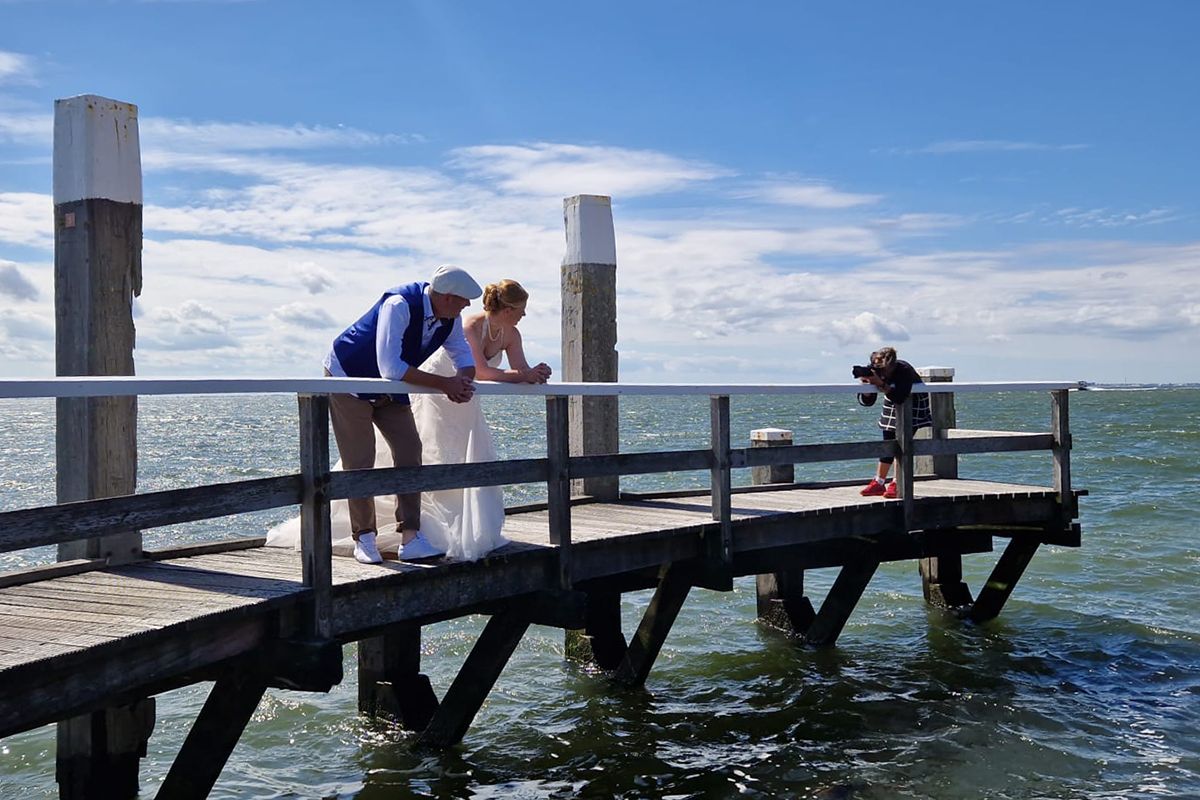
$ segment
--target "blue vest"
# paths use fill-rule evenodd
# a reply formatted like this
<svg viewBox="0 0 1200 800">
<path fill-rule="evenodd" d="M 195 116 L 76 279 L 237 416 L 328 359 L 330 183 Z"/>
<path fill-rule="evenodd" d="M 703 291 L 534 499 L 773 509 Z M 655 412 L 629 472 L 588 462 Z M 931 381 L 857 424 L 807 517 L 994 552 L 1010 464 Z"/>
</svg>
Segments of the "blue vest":
<svg viewBox="0 0 1200 800">
<path fill-rule="evenodd" d="M 361 317 L 334 340 L 333 352 L 347 377 L 377 378 L 381 377 L 377 359 L 376 338 L 379 312 L 384 302 L 396 295 L 401 295 L 408 305 L 410 320 L 402 336 L 400 356 L 405 363 L 415 367 L 420 365 L 446 341 L 453 327 L 453 320 L 443 320 L 434 332 L 428 345 L 422 348 L 422 335 L 425 322 L 424 305 L 424 289 L 427 283 L 413 283 L 391 288 Z M 408 395 L 392 395 L 393 401 L 408 404 Z M 363 399 L 372 400 L 380 395 L 358 395 Z"/>
</svg>

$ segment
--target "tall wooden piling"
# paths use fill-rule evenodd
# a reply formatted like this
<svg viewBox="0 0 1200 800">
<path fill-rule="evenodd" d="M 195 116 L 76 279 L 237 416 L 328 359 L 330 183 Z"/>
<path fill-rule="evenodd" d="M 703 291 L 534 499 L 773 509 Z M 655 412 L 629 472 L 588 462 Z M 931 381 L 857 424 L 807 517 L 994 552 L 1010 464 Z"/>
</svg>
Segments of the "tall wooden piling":
<svg viewBox="0 0 1200 800">
<path fill-rule="evenodd" d="M 617 382 L 618 376 L 616 305 L 616 266 L 615 239 L 610 198 L 605 196 L 577 195 L 564 199 L 564 218 L 567 244 L 561 272 L 562 316 L 562 356 L 563 380 L 569 382 Z M 619 452 L 617 397 L 574 397 L 570 398 L 570 455 L 599 455 Z M 604 499 L 616 499 L 619 493 L 619 480 L 616 476 L 589 477 L 573 483 L 574 491 Z"/>
<path fill-rule="evenodd" d="M 563 380 L 573 382 L 616 382 L 618 378 L 615 235 L 609 196 L 577 195 L 563 199 L 566 251 L 561 270 Z M 588 595 L 588 628 L 566 631 L 566 648 L 571 657 L 592 661 L 606 670 L 614 667 L 624 653 L 626 644 L 620 621 L 620 593 Z M 569 397 L 569 455 L 609 454 L 619 452 L 618 397 Z M 571 481 L 571 491 L 610 500 L 619 496 L 619 476 L 603 476 Z"/>
<path fill-rule="evenodd" d="M 757 615 L 760 622 L 791 634 L 802 635 L 807 631 L 815 616 L 815 611 L 809 599 L 805 596 L 804 579 L 804 569 L 796 567 L 786 567 L 777 571 L 756 575 Z M 751 475 L 752 485 L 763 485 L 794 482 L 794 464 L 753 466 Z M 751 430 L 751 447 L 786 447 L 793 445 L 793 431 L 777 428 L 764 428 Z"/>
<path fill-rule="evenodd" d="M 87 95 L 55 101 L 53 185 L 55 236 L 56 371 L 58 375 L 134 375 L 134 327 L 131 302 L 141 291 L 142 192 L 137 110 L 133 104 Z M 60 503 L 134 493 L 136 487 L 137 453 L 136 433 L 137 401 L 134 397 L 57 399 L 57 498 Z M 138 766 L 154 723 L 154 699 L 146 699 L 128 706 L 106 709 L 58 723 L 57 777 L 62 798 L 133 798 L 138 792 Z M 59 545 L 59 559 L 104 559 L 113 564 L 141 558 L 141 532 L 124 532 Z"/>
<path fill-rule="evenodd" d="M 929 604 L 950 608 L 968 607 L 973 601 L 969 589 L 962 578 L 962 555 L 944 555 L 919 559 L 918 563 L 924 597 Z M 913 435 L 939 439 L 947 439 L 948 431 L 957 427 L 954 395 L 949 393 L 930 393 L 930 404 L 933 423 L 930 428 L 919 431 Z M 958 478 L 957 455 L 918 456 L 914 460 L 914 469 L 917 475 L 931 475 L 943 478 Z M 944 383 L 954 381 L 955 369 L 948 367 L 924 367 L 917 371 L 926 383 Z"/>
</svg>

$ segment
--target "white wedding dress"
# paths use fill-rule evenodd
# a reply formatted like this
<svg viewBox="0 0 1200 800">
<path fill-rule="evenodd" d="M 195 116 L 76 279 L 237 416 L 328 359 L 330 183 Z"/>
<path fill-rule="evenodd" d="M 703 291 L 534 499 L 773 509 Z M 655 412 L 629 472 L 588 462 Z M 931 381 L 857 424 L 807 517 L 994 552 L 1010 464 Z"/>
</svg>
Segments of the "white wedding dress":
<svg viewBox="0 0 1200 800">
<path fill-rule="evenodd" d="M 447 557 L 473 561 L 508 542 L 501 534 L 504 522 L 503 490 L 497 486 L 422 492 L 421 530 L 430 543 L 446 551 Z M 478 396 L 465 403 L 454 403 L 441 394 L 412 394 L 411 398 L 414 417 L 422 443 L 423 464 L 472 463 L 497 460 L 494 444 Z M 376 497 L 377 545 L 383 555 L 395 557 L 401 545 L 401 535 L 395 523 L 395 496 Z M 330 504 L 334 555 L 352 556 L 354 545 L 350 529 L 348 503 L 342 499 Z M 300 548 L 300 519 L 295 517 L 271 528 L 267 535 L 267 546 Z M 443 375 L 454 375 L 456 370 L 446 350 L 440 349 L 420 368 Z M 376 467 L 390 467 L 394 463 L 383 436 L 376 432 Z M 501 350 L 488 360 L 488 366 L 496 367 L 503 357 Z M 341 469 L 340 460 L 332 469 Z"/>
</svg>

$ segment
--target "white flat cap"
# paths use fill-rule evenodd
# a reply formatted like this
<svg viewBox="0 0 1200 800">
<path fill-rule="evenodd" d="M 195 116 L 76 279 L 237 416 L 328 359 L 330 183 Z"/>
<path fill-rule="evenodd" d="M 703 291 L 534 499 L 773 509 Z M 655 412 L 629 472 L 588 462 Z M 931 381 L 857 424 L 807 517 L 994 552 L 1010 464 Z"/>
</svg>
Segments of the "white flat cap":
<svg viewBox="0 0 1200 800">
<path fill-rule="evenodd" d="M 476 281 L 464 270 L 458 267 L 450 265 L 438 266 L 431 279 L 430 284 L 431 290 L 445 294 L 449 294 L 468 299 L 479 298 L 482 294 L 482 290 Z"/>
</svg>

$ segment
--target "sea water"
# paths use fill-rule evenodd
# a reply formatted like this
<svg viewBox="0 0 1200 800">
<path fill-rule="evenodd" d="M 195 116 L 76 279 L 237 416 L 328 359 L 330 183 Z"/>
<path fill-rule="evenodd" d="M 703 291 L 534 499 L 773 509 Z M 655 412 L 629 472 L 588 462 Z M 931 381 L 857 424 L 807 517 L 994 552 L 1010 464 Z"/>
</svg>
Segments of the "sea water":
<svg viewBox="0 0 1200 800">
<path fill-rule="evenodd" d="M 924 604 L 914 563 L 882 565 L 834 648 L 810 649 L 756 624 L 754 578 L 737 579 L 733 593 L 693 589 L 643 689 L 625 690 L 564 657 L 562 631 L 531 627 L 460 745 L 442 752 L 413 751 L 408 733 L 356 715 L 355 647 L 345 647 L 346 681 L 326 695 L 269 690 L 217 783 L 213 798 L 787 798 L 1089 798 L 1200 797 L 1200 589 L 1196 515 L 1200 474 L 1200 389 L 1162 388 L 1148 391 L 1094 391 L 1071 394 L 1073 483 L 1090 492 L 1081 502 L 1083 548 L 1041 547 L 998 620 L 978 627 Z M 139 419 L 139 490 L 146 491 L 296 472 L 299 458 L 295 400 L 283 396 L 142 398 Z M 0 510 L 53 503 L 53 402 L 0 400 Z M 797 443 L 874 438 L 876 410 L 858 408 L 850 397 L 735 397 L 732 402 L 733 440 L 746 443 L 753 427 L 791 428 Z M 621 398 L 622 449 L 642 451 L 705 447 L 709 433 L 707 398 Z M 0 798 L 55 797 L 53 725 L 0 740 Z M 158 696 L 156 725 L 142 769 L 143 797 L 152 798 L 204 701 L 208 684 Z M 958 396 L 959 427 L 1048 431 L 1051 401 L 1045 392 Z M 535 398 L 484 398 L 502 458 L 544 455 L 543 408 Z M 441 695 L 482 629 L 482 619 L 470 617 L 425 628 L 422 666 Z M 146 531 L 146 547 L 262 533 L 294 508 Z M 962 475 L 1050 485 L 1048 453 L 963 456 Z M 798 480 L 866 478 L 874 468 L 869 461 L 797 467 Z M 627 491 L 704 486 L 704 472 L 624 478 Z M 964 557 L 965 581 L 977 593 L 999 552 Z M 50 548 L 0 555 L 0 570 L 53 560 Z M 623 598 L 624 631 L 633 632 L 650 593 L 638 591 Z M 807 580 L 810 597 L 819 603 L 835 572 L 818 569 Z M 510 504 L 544 499 L 543 486 L 508 487 Z M 749 483 L 749 471 L 737 471 L 734 483 Z"/>
</svg>

